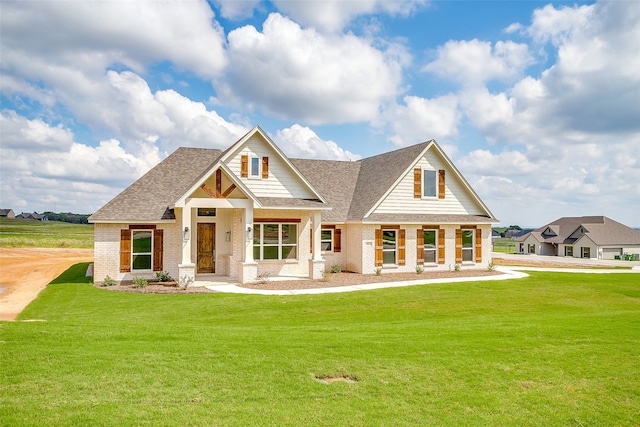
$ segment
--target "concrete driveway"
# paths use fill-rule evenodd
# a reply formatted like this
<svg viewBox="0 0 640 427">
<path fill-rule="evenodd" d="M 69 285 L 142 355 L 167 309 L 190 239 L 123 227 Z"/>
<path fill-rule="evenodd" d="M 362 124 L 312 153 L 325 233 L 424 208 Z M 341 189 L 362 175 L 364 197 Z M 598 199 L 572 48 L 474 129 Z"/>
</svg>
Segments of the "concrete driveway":
<svg viewBox="0 0 640 427">
<path fill-rule="evenodd" d="M 517 254 L 508 254 L 492 252 L 492 257 L 494 260 L 499 259 L 516 264 L 519 262 L 536 264 L 560 266 L 575 267 L 606 267 L 610 268 L 619 267 L 640 268 L 640 261 L 601 260 L 593 259 L 539 255 Z"/>
</svg>

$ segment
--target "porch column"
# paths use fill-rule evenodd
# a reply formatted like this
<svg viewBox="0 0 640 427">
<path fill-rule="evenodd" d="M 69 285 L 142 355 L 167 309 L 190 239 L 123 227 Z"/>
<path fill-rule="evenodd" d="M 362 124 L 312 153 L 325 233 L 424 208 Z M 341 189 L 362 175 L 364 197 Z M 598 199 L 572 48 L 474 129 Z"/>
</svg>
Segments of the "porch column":
<svg viewBox="0 0 640 427">
<path fill-rule="evenodd" d="M 241 283 L 248 283 L 257 279 L 258 273 L 258 265 L 255 261 L 253 255 L 253 206 L 249 206 L 244 209 L 243 227 L 239 239 L 244 242 L 244 261 L 238 261 L 238 281 Z"/>
<path fill-rule="evenodd" d="M 325 261 L 322 257 L 321 250 L 321 211 L 312 211 L 311 218 L 312 216 L 312 222 L 311 226 L 313 231 L 313 245 L 312 256 L 309 260 L 309 279 L 321 279 L 325 269 Z"/>
<path fill-rule="evenodd" d="M 179 284 L 188 286 L 195 281 L 195 265 L 192 261 L 191 256 L 192 238 L 195 234 L 193 233 L 191 220 L 192 216 L 192 208 L 186 206 L 182 208 L 182 227 L 181 231 L 182 239 L 182 260 L 178 267 L 179 276 L 178 278 Z"/>
</svg>

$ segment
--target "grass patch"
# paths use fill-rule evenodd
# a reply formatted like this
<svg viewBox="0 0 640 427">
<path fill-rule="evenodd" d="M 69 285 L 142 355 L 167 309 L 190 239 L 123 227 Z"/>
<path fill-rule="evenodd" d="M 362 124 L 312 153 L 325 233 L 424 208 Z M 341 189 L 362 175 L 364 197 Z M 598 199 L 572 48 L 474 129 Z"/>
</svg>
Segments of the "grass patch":
<svg viewBox="0 0 640 427">
<path fill-rule="evenodd" d="M 510 254 L 516 254 L 516 242 L 509 238 L 498 238 L 493 240 L 492 244 L 492 248 L 493 252 L 496 252 Z"/>
<path fill-rule="evenodd" d="M 604 275 L 532 273 L 530 278 L 507 281 L 433 285 L 340 294 L 272 297 L 218 294 L 182 294 L 162 295 L 113 292 L 93 287 L 83 275 L 87 264 L 76 265 L 50 284 L 20 316 L 20 320 L 41 319 L 47 322 L 0 322 L 0 418 L 5 425 L 373 425 L 632 425 L 638 422 L 637 403 L 640 399 L 640 284 L 637 275 L 623 274 Z"/>
<path fill-rule="evenodd" d="M 50 221 L 40 221 L 17 219 L 12 219 L 0 218 L 0 247 L 29 247 L 52 248 L 92 248 L 94 240 L 93 231 L 93 225 L 81 224 L 73 224 L 64 222 Z"/>
</svg>

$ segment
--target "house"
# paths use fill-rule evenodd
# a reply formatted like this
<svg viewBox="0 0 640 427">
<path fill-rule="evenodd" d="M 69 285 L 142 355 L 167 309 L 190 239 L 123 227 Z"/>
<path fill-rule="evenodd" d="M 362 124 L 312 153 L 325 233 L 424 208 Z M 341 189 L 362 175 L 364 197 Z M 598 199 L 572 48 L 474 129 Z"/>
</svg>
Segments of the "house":
<svg viewBox="0 0 640 427">
<path fill-rule="evenodd" d="M 0 209 L 0 217 L 6 218 L 9 219 L 15 219 L 16 217 L 14 211 L 11 209 Z"/>
<path fill-rule="evenodd" d="M 180 281 L 208 281 L 220 276 L 243 283 L 254 281 L 261 275 L 319 278 L 332 266 L 359 273 L 392 272 L 414 272 L 417 266 L 433 270 L 449 270 L 459 265 L 463 268 L 487 268 L 491 253 L 491 224 L 498 222 L 434 140 L 354 162 L 288 158 L 258 126 L 226 149 L 180 148 L 88 218 L 95 225 L 94 276 L 98 282 L 108 275 L 117 280 L 130 280 L 135 276 L 152 277 L 156 271 L 166 271 Z"/>
<path fill-rule="evenodd" d="M 31 213 L 27 213 L 23 212 L 15 217 L 18 219 L 31 219 L 39 221 L 48 221 L 48 217 L 44 214 L 38 214 L 37 212 Z"/>
<path fill-rule="evenodd" d="M 582 217 L 563 217 L 528 233 L 516 239 L 516 253 L 600 259 L 621 259 L 625 253 L 634 254 L 640 253 L 640 231 L 635 230 L 604 216 L 584 216 Z"/>
</svg>

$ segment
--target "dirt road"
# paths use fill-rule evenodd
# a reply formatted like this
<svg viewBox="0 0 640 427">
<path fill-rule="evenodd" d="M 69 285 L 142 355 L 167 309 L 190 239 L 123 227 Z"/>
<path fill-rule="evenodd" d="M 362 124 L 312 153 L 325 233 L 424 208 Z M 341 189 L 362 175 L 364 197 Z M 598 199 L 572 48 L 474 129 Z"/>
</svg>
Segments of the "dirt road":
<svg viewBox="0 0 640 427">
<path fill-rule="evenodd" d="M 93 261 L 93 249 L 25 248 L 0 248 L 0 320 L 14 320 L 17 316 L 39 293 L 47 284 L 71 266 L 79 262 Z"/>
</svg>

